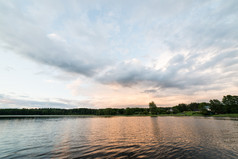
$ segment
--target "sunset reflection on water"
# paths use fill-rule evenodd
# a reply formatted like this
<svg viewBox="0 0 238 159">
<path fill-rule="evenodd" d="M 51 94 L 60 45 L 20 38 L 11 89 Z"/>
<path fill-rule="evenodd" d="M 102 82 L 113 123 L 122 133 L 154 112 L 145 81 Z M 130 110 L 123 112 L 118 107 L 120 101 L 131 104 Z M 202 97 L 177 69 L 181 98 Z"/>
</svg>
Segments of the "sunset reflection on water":
<svg viewBox="0 0 238 159">
<path fill-rule="evenodd" d="M 213 118 L 193 117 L 106 117 L 94 117 L 92 118 L 40 118 L 32 119 L 0 120 L 1 129 L 0 134 L 1 143 L 0 144 L 0 158 L 27 158 L 31 157 L 38 158 L 128 158 L 219 158 L 238 158 L 238 120 L 218 120 Z M 16 144 L 14 141 L 18 141 Z"/>
</svg>

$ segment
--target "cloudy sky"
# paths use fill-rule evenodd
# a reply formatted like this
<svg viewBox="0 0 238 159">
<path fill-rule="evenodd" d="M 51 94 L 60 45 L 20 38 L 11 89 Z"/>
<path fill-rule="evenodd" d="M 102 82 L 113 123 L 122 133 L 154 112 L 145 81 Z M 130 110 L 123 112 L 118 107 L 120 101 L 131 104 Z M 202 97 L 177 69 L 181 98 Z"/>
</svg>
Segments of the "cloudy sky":
<svg viewBox="0 0 238 159">
<path fill-rule="evenodd" d="M 39 1 L 25 0 L 0 0 L 0 108 L 19 108 L 42 107 L 75 108 L 81 107 L 94 108 L 117 107 L 147 107 L 148 103 L 153 100 L 159 106 L 173 106 L 179 103 L 202 102 L 211 99 L 221 99 L 224 94 L 238 95 L 238 0 L 232 0 L 168 0 L 164 1 L 154 0 L 122 0 L 118 1 L 88 0 L 69 0 L 65 1 L 43 0 Z"/>
</svg>

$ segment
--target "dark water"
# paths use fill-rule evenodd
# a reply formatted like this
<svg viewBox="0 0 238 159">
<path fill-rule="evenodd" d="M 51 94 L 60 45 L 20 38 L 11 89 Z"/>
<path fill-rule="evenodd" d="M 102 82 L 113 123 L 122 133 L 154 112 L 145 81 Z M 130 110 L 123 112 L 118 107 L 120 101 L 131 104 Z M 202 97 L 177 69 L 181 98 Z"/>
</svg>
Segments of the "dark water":
<svg viewBox="0 0 238 159">
<path fill-rule="evenodd" d="M 112 117 L 108 118 L 92 117 L 85 118 L 46 118 L 0 119 L 0 158 L 20 158 L 24 159 L 29 158 L 104 158 L 238 158 L 238 120 L 226 118 L 181 117 Z"/>
</svg>

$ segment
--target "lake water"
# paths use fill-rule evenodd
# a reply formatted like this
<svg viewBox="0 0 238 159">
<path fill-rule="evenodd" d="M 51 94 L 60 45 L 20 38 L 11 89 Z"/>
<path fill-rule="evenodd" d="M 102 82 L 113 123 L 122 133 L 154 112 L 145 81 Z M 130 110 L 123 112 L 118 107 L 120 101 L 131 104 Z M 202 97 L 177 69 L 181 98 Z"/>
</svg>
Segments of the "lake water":
<svg viewBox="0 0 238 159">
<path fill-rule="evenodd" d="M 15 119 L 3 118 L 0 119 L 0 158 L 20 158 L 24 159 L 31 158 L 97 158 L 215 158 L 238 158 L 238 119 L 223 118 L 187 117 L 97 117 L 62 117 L 58 118 L 13 118 Z"/>
</svg>

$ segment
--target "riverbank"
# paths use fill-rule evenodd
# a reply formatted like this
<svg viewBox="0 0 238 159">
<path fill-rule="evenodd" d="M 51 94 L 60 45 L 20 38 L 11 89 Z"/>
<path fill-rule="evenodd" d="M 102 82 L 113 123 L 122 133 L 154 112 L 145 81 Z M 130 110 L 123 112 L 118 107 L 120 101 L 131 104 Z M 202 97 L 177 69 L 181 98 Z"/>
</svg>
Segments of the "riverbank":
<svg viewBox="0 0 238 159">
<path fill-rule="evenodd" d="M 238 114 L 223 114 L 209 115 L 204 115 L 200 113 L 194 112 L 183 112 L 185 113 L 171 114 L 166 114 L 152 115 L 153 116 L 199 116 L 214 117 L 237 117 L 238 119 Z"/>
<path fill-rule="evenodd" d="M 212 115 L 212 116 L 217 117 L 238 117 L 238 114 L 220 114 L 216 115 Z"/>
<path fill-rule="evenodd" d="M 197 113 L 191 112 L 183 112 L 185 113 L 171 114 L 160 114 L 156 115 L 144 114 L 126 115 L 0 115 L 0 118 L 55 118 L 70 117 L 74 118 L 79 117 L 86 117 L 84 118 L 91 117 L 110 117 L 123 116 L 127 117 L 140 116 L 148 116 L 152 117 L 171 116 L 193 116 L 216 117 L 234 117 L 238 118 L 238 114 L 224 114 L 210 115 L 206 115 L 206 116 L 202 114 L 195 112 Z"/>
</svg>

